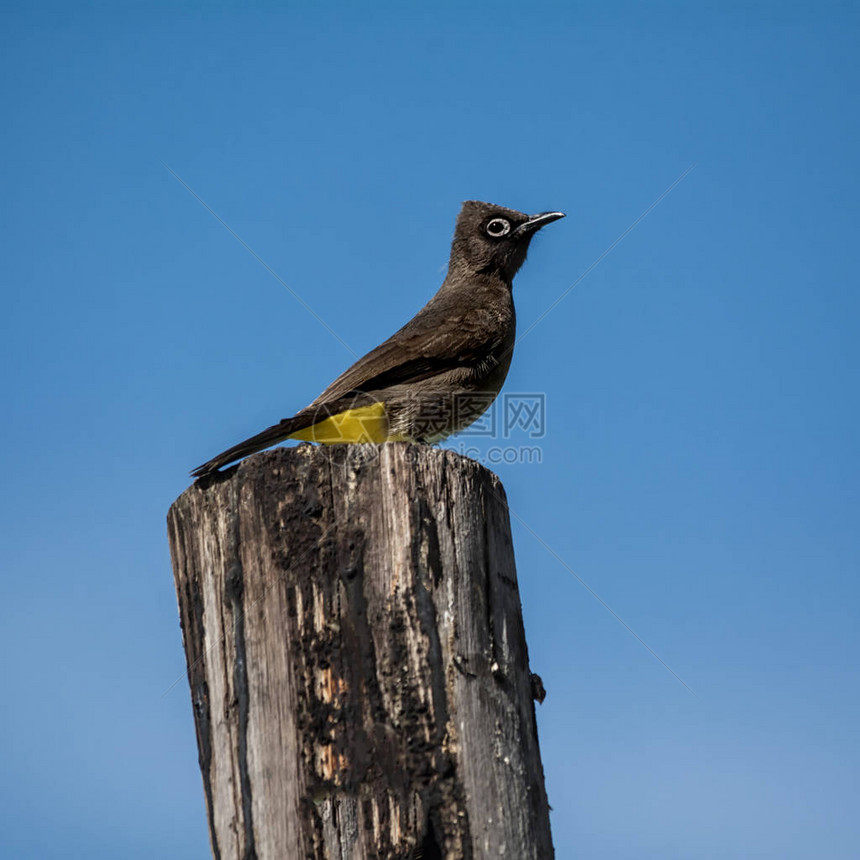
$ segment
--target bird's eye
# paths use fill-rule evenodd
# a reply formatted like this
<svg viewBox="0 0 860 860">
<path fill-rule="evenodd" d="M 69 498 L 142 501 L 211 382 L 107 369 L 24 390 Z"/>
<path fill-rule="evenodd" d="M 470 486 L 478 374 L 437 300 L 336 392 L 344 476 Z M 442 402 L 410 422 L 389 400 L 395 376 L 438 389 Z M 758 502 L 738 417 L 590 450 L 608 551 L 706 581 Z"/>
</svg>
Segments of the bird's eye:
<svg viewBox="0 0 860 860">
<path fill-rule="evenodd" d="M 488 235 L 494 238 L 500 238 L 507 235 L 511 231 L 511 226 L 510 222 L 502 218 L 493 218 L 487 225 L 485 229 Z"/>
</svg>

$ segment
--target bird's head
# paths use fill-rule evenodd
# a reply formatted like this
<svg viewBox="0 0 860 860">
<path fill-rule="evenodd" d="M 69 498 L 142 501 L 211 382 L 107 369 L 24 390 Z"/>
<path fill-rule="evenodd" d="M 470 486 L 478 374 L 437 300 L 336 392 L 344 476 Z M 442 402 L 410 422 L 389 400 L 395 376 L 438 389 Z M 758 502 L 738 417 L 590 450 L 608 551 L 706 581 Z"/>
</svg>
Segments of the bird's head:
<svg viewBox="0 0 860 860">
<path fill-rule="evenodd" d="M 527 257 L 528 245 L 535 233 L 545 225 L 563 217 L 563 212 L 546 212 L 534 215 L 479 201 L 466 201 L 463 205 L 457 220 L 452 247 L 449 273 L 476 272 L 499 275 L 509 284 Z"/>
</svg>

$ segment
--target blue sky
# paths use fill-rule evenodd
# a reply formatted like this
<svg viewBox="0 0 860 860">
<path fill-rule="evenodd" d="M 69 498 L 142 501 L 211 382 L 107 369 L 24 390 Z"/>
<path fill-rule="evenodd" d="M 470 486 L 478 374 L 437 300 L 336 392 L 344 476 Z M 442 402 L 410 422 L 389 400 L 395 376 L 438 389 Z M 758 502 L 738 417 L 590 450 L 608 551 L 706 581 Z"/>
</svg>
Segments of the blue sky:
<svg viewBox="0 0 860 860">
<path fill-rule="evenodd" d="M 858 335 L 858 10 L 856 4 L 499 3 L 463 4 L 215 4 L 8 4 L 0 6 L 3 212 L 2 441 L 0 660 L 5 687 L 0 752 L 1 856 L 13 858 L 206 858 L 208 842 L 189 698 L 184 666 L 163 518 L 194 465 L 306 404 L 351 361 L 351 355 L 165 168 L 173 169 L 356 353 L 372 348 L 408 319 L 439 286 L 460 201 L 474 197 L 529 211 L 561 209 L 569 215 L 540 234 L 514 287 L 521 332 L 535 321 L 693 164 L 693 170 L 517 345 L 507 391 L 545 394 L 548 415 L 539 464 L 498 464 L 509 498 L 531 662 L 549 691 L 538 722 L 558 857 L 597 860 L 689 858 L 856 858 L 858 851 Z M 696 693 L 695 698 L 576 579 L 580 577 Z"/>
</svg>

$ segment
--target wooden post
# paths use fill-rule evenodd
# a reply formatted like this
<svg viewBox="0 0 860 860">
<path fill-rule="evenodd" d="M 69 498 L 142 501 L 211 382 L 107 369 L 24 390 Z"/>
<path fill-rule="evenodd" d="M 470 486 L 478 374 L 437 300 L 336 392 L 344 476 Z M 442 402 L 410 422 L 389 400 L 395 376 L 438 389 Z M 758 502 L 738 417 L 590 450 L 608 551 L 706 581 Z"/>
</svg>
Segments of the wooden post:
<svg viewBox="0 0 860 860">
<path fill-rule="evenodd" d="M 553 854 L 506 500 L 498 478 L 478 464 L 452 452 L 407 444 L 282 448 L 253 456 L 223 475 L 193 485 L 170 507 L 168 527 L 213 851 L 216 860 L 385 860 L 389 858 L 546 860 Z"/>
</svg>

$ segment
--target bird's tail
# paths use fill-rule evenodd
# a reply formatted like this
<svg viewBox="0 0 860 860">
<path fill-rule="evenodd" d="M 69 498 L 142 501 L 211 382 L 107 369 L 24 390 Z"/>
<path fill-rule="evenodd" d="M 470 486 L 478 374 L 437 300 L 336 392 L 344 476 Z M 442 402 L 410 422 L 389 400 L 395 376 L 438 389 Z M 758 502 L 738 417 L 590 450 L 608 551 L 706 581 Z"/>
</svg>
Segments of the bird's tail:
<svg viewBox="0 0 860 860">
<path fill-rule="evenodd" d="M 294 433 L 312 425 L 315 421 L 313 414 L 300 413 L 292 418 L 286 419 L 247 439 L 223 452 L 192 471 L 191 475 L 196 478 L 203 477 L 217 471 L 225 465 L 255 453 L 287 439 Z"/>
<path fill-rule="evenodd" d="M 191 475 L 198 478 L 206 476 L 217 471 L 222 467 L 287 439 L 295 439 L 326 444 L 351 443 L 376 443 L 399 440 L 406 437 L 394 437 L 389 435 L 389 425 L 385 405 L 370 394 L 358 392 L 329 403 L 325 403 L 303 410 L 291 418 L 285 419 L 250 438 L 230 448 L 192 471 Z"/>
</svg>

